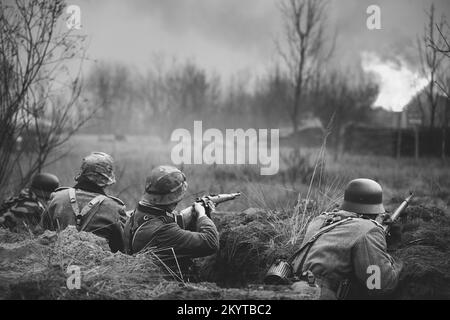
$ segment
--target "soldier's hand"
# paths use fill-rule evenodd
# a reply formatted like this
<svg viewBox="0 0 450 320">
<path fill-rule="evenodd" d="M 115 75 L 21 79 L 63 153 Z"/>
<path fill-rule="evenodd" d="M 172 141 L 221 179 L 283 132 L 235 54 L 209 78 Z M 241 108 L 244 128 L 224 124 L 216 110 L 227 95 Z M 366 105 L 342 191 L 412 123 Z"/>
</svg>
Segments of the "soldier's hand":
<svg viewBox="0 0 450 320">
<path fill-rule="evenodd" d="M 211 214 L 215 212 L 215 204 L 211 200 L 207 200 L 204 202 L 205 208 L 205 212 L 207 216 L 211 218 Z"/>
<path fill-rule="evenodd" d="M 390 228 L 386 237 L 386 240 L 387 244 L 389 247 L 397 245 L 401 242 L 402 234 L 402 230 L 401 226 L 397 224 L 393 224 Z"/>
<path fill-rule="evenodd" d="M 383 218 L 383 224 L 389 226 L 389 230 L 387 235 L 386 236 L 386 240 L 387 244 L 389 247 L 394 246 L 400 243 L 401 241 L 402 230 L 401 226 L 397 223 L 393 222 L 389 215 L 386 214 Z"/>
<path fill-rule="evenodd" d="M 202 204 L 198 202 L 195 202 L 193 206 L 196 213 L 196 216 L 198 220 L 201 216 L 206 216 L 206 211 Z"/>
<path fill-rule="evenodd" d="M 385 225 L 392 225 L 393 223 L 393 222 L 389 214 L 387 213 L 383 213 L 385 214 L 381 214 L 381 223 Z M 377 221 L 379 221 L 378 218 Z"/>
</svg>

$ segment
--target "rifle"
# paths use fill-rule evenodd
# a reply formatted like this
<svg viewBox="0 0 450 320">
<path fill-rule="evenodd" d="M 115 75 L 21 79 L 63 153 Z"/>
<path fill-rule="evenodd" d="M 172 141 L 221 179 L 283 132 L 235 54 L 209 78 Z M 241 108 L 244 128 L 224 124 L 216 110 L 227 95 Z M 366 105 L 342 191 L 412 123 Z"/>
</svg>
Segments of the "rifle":
<svg viewBox="0 0 450 320">
<path fill-rule="evenodd" d="M 386 233 L 390 231 L 389 230 L 393 222 L 395 222 L 400 216 L 405 209 L 406 209 L 410 202 L 413 197 L 413 193 L 411 192 L 410 194 L 399 206 L 390 216 L 391 223 L 387 224 L 383 223 L 384 217 L 381 217 L 376 221 L 382 224 L 384 229 Z"/>
<path fill-rule="evenodd" d="M 237 193 L 223 194 L 211 195 L 200 197 L 197 198 L 195 202 L 201 203 L 205 208 L 206 210 L 208 207 L 208 201 L 212 202 L 216 206 L 221 203 L 228 201 L 233 200 L 241 195 L 241 194 L 242 193 L 238 192 Z"/>
<path fill-rule="evenodd" d="M 233 200 L 241 195 L 240 191 L 235 193 L 210 195 L 206 195 L 202 197 L 198 197 L 194 202 L 199 203 L 206 209 L 210 207 L 208 202 L 212 202 L 216 206 L 220 204 L 227 201 Z M 176 220 L 179 226 L 184 229 L 189 229 L 192 220 L 193 206 L 191 206 L 186 208 L 179 212 L 176 216 Z M 207 215 L 210 219 L 210 210 L 206 210 Z"/>
</svg>

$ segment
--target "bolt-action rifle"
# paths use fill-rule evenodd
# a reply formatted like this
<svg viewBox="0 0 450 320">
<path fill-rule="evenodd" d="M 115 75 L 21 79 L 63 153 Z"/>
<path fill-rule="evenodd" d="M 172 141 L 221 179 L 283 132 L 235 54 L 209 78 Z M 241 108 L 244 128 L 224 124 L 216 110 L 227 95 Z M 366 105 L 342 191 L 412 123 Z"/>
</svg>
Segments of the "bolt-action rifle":
<svg viewBox="0 0 450 320">
<path fill-rule="evenodd" d="M 209 218 L 211 210 L 211 206 L 210 203 L 212 203 L 216 206 L 224 202 L 228 201 L 233 200 L 241 195 L 240 191 L 235 193 L 211 195 L 206 195 L 202 197 L 198 197 L 194 202 L 200 203 L 205 209 Z M 177 222 L 179 226 L 185 229 L 189 226 L 192 220 L 193 206 L 189 206 L 191 207 L 186 208 L 179 212 L 176 218 Z"/>
</svg>

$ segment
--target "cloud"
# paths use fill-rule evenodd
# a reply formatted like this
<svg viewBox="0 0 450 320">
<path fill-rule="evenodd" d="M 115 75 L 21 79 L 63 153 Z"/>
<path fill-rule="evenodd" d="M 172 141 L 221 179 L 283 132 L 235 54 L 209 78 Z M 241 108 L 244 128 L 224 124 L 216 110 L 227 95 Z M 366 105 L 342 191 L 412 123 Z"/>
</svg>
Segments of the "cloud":
<svg viewBox="0 0 450 320">
<path fill-rule="evenodd" d="M 413 97 L 417 93 L 425 87 L 429 83 L 429 79 L 422 77 L 416 72 L 407 67 L 406 63 L 402 62 L 396 63 L 388 60 L 384 61 L 374 53 L 364 52 L 362 54 L 362 67 L 365 72 L 373 73 L 377 78 L 379 85 L 379 94 L 374 104 L 388 110 L 395 111 L 402 111 L 404 107 Z"/>
<path fill-rule="evenodd" d="M 274 38 L 280 34 L 282 26 L 281 16 L 278 7 L 279 0 L 128 0 L 74 0 L 70 2 L 81 6 L 84 31 L 91 37 L 90 56 L 99 59 L 117 60 L 141 66 L 148 64 L 152 53 L 163 53 L 183 59 L 189 57 L 205 68 L 229 75 L 242 69 L 261 70 L 269 66 L 276 55 L 273 43 Z M 399 57 L 412 68 L 416 60 L 415 40 L 422 31 L 426 20 L 425 11 L 430 3 L 419 0 L 329 0 L 329 27 L 332 34 L 335 30 L 338 34 L 334 63 L 345 66 L 357 65 L 362 51 L 376 52 L 380 57 L 392 59 Z M 366 28 L 366 8 L 372 4 L 378 4 L 381 8 L 382 29 L 371 31 Z M 445 13 L 450 18 L 450 0 L 435 0 L 438 15 Z"/>
</svg>

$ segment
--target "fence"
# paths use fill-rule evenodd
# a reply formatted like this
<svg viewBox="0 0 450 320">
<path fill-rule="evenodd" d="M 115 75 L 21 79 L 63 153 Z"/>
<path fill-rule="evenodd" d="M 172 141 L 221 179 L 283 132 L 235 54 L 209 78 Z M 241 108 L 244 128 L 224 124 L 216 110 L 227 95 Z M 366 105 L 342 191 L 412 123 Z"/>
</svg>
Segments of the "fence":
<svg viewBox="0 0 450 320">
<path fill-rule="evenodd" d="M 399 148 L 401 156 L 414 156 L 416 146 L 415 135 L 415 130 L 412 128 L 398 130 L 393 128 L 382 128 L 355 126 L 349 126 L 345 132 L 343 140 L 345 152 L 363 154 L 368 154 L 392 156 L 396 156 Z M 446 130 L 445 140 L 442 128 L 430 128 L 418 128 L 418 152 L 419 156 L 442 157 L 443 141 L 445 142 L 445 155 L 450 157 L 450 130 Z"/>
</svg>

